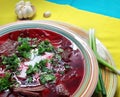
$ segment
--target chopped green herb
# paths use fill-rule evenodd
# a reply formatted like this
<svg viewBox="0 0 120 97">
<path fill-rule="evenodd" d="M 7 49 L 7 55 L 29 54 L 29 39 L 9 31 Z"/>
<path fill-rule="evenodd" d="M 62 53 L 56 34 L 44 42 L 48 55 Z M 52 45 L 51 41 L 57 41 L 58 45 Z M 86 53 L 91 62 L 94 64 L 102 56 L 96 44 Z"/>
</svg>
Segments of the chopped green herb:
<svg viewBox="0 0 120 97">
<path fill-rule="evenodd" d="M 53 63 L 53 59 L 48 59 L 47 62 L 52 64 Z"/>
<path fill-rule="evenodd" d="M 18 51 L 24 51 L 28 52 L 32 49 L 31 48 L 28 42 L 26 42 L 22 43 L 19 47 L 18 45 Z"/>
<path fill-rule="evenodd" d="M 20 62 L 20 61 L 16 55 L 11 55 L 13 56 L 5 57 L 7 56 L 2 56 L 2 64 L 6 65 L 6 70 L 11 69 L 9 70 L 15 71 L 17 69 Z"/>
<path fill-rule="evenodd" d="M 38 53 L 41 54 L 42 54 L 46 51 L 45 48 L 43 48 L 40 44 L 39 46 Z"/>
<path fill-rule="evenodd" d="M 17 49 L 21 57 L 25 58 L 29 58 L 30 57 L 30 53 L 31 47 L 29 43 L 29 40 L 31 39 L 27 38 L 18 38 L 18 40 L 21 44 L 17 47 Z"/>
<path fill-rule="evenodd" d="M 31 77 L 28 77 L 28 83 L 31 83 L 33 81 L 33 77 L 29 76 Z"/>
<path fill-rule="evenodd" d="M 48 82 L 54 81 L 56 78 L 53 74 L 44 74 L 40 76 L 40 81 L 43 85 L 44 84 Z"/>
<path fill-rule="evenodd" d="M 16 75 L 20 75 L 20 70 L 16 70 L 15 73 Z"/>
<path fill-rule="evenodd" d="M 57 54 L 56 53 L 55 58 L 57 58 L 59 62 L 62 58 L 61 55 Z"/>
<path fill-rule="evenodd" d="M 41 54 L 45 53 L 46 52 L 52 52 L 53 51 L 53 47 L 51 43 L 47 40 L 40 42 L 40 44 L 38 46 L 38 53 Z"/>
<path fill-rule="evenodd" d="M 63 66 L 66 68 L 64 69 L 68 69 L 72 68 L 68 65 Z"/>
<path fill-rule="evenodd" d="M 34 73 L 32 65 L 29 65 L 29 66 L 26 72 L 27 75 L 30 75 Z"/>
<path fill-rule="evenodd" d="M 23 43 L 28 43 L 29 39 L 30 41 L 31 39 L 27 37 L 27 38 L 18 37 L 18 42 Z"/>
<path fill-rule="evenodd" d="M 10 76 L 11 76 L 8 72 L 7 74 L 6 72 L 5 77 L 0 77 L 0 91 L 3 91 L 9 89 L 13 83 L 11 82 L 10 81 Z"/>
<path fill-rule="evenodd" d="M 47 60 L 41 60 L 40 62 L 35 64 L 34 67 L 31 65 L 29 65 L 27 72 L 26 70 L 27 75 L 30 75 L 40 71 L 41 68 L 45 68 L 46 66 Z"/>
<path fill-rule="evenodd" d="M 39 72 L 40 70 L 40 68 L 39 63 L 36 63 L 33 69 L 34 74 L 35 72 Z"/>
<path fill-rule="evenodd" d="M 20 55 L 25 58 L 30 58 L 31 54 L 30 52 L 22 51 L 21 50 Z"/>
<path fill-rule="evenodd" d="M 39 72 L 40 69 L 38 63 L 36 63 L 34 67 L 31 65 L 29 65 L 27 72 L 26 70 L 27 75 L 31 75 L 37 72 Z"/>
<path fill-rule="evenodd" d="M 62 53 L 64 50 L 62 48 L 58 48 L 57 51 L 57 53 Z"/>
<path fill-rule="evenodd" d="M 66 73 L 63 71 L 58 72 L 63 75 L 64 74 Z"/>
<path fill-rule="evenodd" d="M 42 67 L 41 70 L 43 72 L 52 73 L 54 71 L 52 70 L 51 70 L 46 67 Z"/>
<path fill-rule="evenodd" d="M 45 60 L 41 60 L 39 63 L 39 64 L 41 67 L 45 67 L 47 62 L 49 61 L 46 59 Z"/>
</svg>

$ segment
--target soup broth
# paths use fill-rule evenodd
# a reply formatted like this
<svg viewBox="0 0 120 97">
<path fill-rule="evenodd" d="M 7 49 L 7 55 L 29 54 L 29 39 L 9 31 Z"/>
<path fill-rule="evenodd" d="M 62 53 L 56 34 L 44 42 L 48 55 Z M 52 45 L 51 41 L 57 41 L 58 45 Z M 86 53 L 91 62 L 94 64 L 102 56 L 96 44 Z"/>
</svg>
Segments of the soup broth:
<svg viewBox="0 0 120 97">
<path fill-rule="evenodd" d="M 40 29 L 23 29 L 25 30 L 20 30 L 12 32 L 9 33 L 0 37 L 0 97 L 70 97 L 77 89 L 80 85 L 84 75 L 84 63 L 84 58 L 82 53 L 81 52 L 74 43 L 65 37 L 57 33 L 51 31 Z"/>
</svg>

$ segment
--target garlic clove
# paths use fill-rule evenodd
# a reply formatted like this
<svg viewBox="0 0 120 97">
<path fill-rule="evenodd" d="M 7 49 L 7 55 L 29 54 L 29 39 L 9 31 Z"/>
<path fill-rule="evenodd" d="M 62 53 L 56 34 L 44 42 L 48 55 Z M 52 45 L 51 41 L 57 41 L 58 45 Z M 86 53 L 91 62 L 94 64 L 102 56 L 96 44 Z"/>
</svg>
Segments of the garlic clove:
<svg viewBox="0 0 120 97">
<path fill-rule="evenodd" d="M 17 7 L 16 5 L 15 12 L 17 12 L 22 9 L 23 5 L 18 5 Z"/>
<path fill-rule="evenodd" d="M 15 8 L 21 4 L 17 3 L 15 6 Z"/>
<path fill-rule="evenodd" d="M 30 19 L 34 14 L 33 10 L 28 16 Z"/>
<path fill-rule="evenodd" d="M 28 14 L 27 13 L 27 9 L 26 11 L 27 7 L 25 5 L 21 10 L 23 17 L 23 18 L 27 18 Z"/>
<path fill-rule="evenodd" d="M 51 12 L 49 11 L 45 11 L 47 12 L 44 12 L 43 16 L 46 18 L 50 17 L 51 16 Z"/>
<path fill-rule="evenodd" d="M 24 0 L 20 0 L 16 5 L 25 5 L 25 4 Z"/>
<path fill-rule="evenodd" d="M 31 5 L 30 1 L 26 1 L 28 2 L 25 2 L 25 7 L 26 5 L 31 6 Z"/>
<path fill-rule="evenodd" d="M 28 17 L 32 17 L 34 13 L 34 12 L 31 6 L 26 6 L 26 12 L 28 16 Z"/>
<path fill-rule="evenodd" d="M 31 6 L 33 10 L 34 15 L 36 12 L 36 11 L 35 7 L 31 5 Z"/>
<path fill-rule="evenodd" d="M 16 7 L 20 5 L 22 4 L 19 4 L 19 1 L 15 6 Z"/>
<path fill-rule="evenodd" d="M 22 11 L 20 9 L 20 12 L 19 10 L 17 14 L 19 19 L 22 19 L 23 17 Z"/>
</svg>

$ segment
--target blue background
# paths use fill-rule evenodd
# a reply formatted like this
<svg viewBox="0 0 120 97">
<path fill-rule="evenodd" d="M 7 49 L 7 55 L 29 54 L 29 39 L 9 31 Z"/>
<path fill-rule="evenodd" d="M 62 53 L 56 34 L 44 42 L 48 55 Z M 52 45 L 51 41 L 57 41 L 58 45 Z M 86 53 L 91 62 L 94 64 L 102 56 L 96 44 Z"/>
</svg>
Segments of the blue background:
<svg viewBox="0 0 120 97">
<path fill-rule="evenodd" d="M 84 10 L 91 12 L 102 14 L 108 16 L 115 17 L 116 18 L 120 18 L 120 0 L 49 0 L 47 1 L 53 2 L 59 4 L 67 4 L 79 9 Z"/>
</svg>

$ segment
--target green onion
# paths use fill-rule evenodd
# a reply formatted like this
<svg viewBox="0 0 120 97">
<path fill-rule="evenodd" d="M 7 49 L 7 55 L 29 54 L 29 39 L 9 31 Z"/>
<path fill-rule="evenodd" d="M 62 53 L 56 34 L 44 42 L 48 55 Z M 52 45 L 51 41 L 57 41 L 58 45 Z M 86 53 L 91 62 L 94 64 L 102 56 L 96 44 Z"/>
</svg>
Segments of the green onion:
<svg viewBox="0 0 120 97">
<path fill-rule="evenodd" d="M 99 79 L 102 90 L 101 89 L 102 93 L 102 96 L 104 97 L 108 96 L 107 95 L 104 83 L 102 76 L 102 73 L 100 67 L 99 70 Z"/>
<path fill-rule="evenodd" d="M 99 78 L 95 92 L 97 92 L 97 93 L 101 92 L 102 96 L 102 97 L 106 97 L 107 94 L 106 91 L 103 80 L 102 75 L 100 68 L 99 69 Z M 95 54 L 96 55 L 97 54 L 96 41 L 95 36 L 93 36 L 94 34 L 94 30 L 90 30 L 89 37 L 90 46 Z"/>
<path fill-rule="evenodd" d="M 100 82 L 100 81 L 99 79 L 96 87 L 95 92 L 96 94 L 97 92 L 97 94 L 101 92 L 102 90 Z"/>
<path fill-rule="evenodd" d="M 93 50 L 99 63 L 102 63 L 100 64 L 108 68 L 115 73 L 119 75 L 120 75 L 120 70 L 119 70 L 112 65 L 107 62 L 102 58 L 101 58 L 97 52 L 96 45 L 96 39 L 94 33 L 93 29 L 92 31 L 91 29 L 89 34 L 90 40 L 90 45 L 92 45 Z"/>
</svg>

